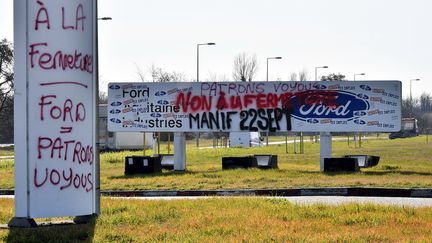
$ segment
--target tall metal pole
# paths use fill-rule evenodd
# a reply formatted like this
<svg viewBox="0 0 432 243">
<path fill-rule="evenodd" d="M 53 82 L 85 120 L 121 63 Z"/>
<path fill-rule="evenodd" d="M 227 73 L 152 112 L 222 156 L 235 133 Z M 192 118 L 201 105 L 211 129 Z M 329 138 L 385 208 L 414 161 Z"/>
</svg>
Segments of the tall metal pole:
<svg viewBox="0 0 432 243">
<path fill-rule="evenodd" d="M 318 81 L 317 72 L 318 69 L 321 68 L 328 68 L 328 66 L 321 66 L 319 67 L 315 67 L 315 81 Z"/>
<path fill-rule="evenodd" d="M 95 74 L 95 93 L 96 91 L 95 98 L 95 112 L 96 116 L 95 127 L 96 146 L 95 151 L 95 187 L 96 191 L 95 200 L 95 215 L 100 215 L 100 166 L 99 143 L 99 103 L 99 98 L 98 100 L 99 94 L 99 28 L 98 26 L 99 20 L 103 21 L 112 20 L 112 17 L 103 17 L 99 18 L 97 17 L 98 1 L 95 1 L 95 12 L 97 20 L 95 22 L 95 40 L 96 44 L 95 53 L 96 64 L 97 66 Z"/>
<path fill-rule="evenodd" d="M 205 43 L 197 44 L 197 78 L 196 82 L 199 82 L 199 47 L 202 45 L 215 45 L 215 43 L 211 42 L 207 43 Z M 199 138 L 200 134 L 198 131 L 196 134 L 196 146 L 199 147 Z"/>
<path fill-rule="evenodd" d="M 358 133 L 354 133 L 354 144 L 356 149 L 357 145 L 357 138 L 358 136 L 359 146 L 360 148 L 361 146 L 361 135 Z M 367 74 L 363 73 L 357 73 L 359 74 L 354 74 L 353 77 L 353 81 L 356 81 L 356 76 L 365 75 Z"/>
<path fill-rule="evenodd" d="M 328 68 L 328 66 L 321 66 L 319 67 L 315 67 L 315 81 L 319 81 L 318 80 L 317 72 L 319 68 Z M 319 142 L 318 141 L 317 135 L 315 135 L 315 143 Z"/>
<path fill-rule="evenodd" d="M 197 76 L 196 74 L 197 78 L 196 82 L 199 82 L 199 48 L 200 44 L 197 44 Z"/>
<path fill-rule="evenodd" d="M 267 63 L 266 70 L 266 80 L 268 83 L 269 79 L 269 75 L 267 74 L 269 74 L 268 70 L 269 64 L 269 59 L 282 59 L 282 57 L 278 56 L 276 57 L 268 57 L 266 61 L 267 62 L 266 65 Z M 269 143 L 268 139 L 270 138 L 268 138 L 269 136 L 269 132 L 267 130 L 266 135 L 266 145 L 267 147 Z"/>
</svg>

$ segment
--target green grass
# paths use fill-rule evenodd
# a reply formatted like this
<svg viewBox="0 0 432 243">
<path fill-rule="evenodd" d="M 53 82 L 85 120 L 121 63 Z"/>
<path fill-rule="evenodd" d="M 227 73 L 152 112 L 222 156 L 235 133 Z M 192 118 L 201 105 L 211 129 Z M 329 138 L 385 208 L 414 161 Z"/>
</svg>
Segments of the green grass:
<svg viewBox="0 0 432 243">
<path fill-rule="evenodd" d="M 432 238 L 432 208 L 410 208 L 404 207 L 350 204 L 338 206 L 314 205 L 303 206 L 290 203 L 283 199 L 272 199 L 248 197 L 242 198 L 216 198 L 192 200 L 153 201 L 126 200 L 102 198 L 102 215 L 92 223 L 85 225 L 50 227 L 35 229 L 0 230 L 0 241 L 15 242 L 43 242 L 90 241 L 99 242 L 149 242 L 157 241 L 172 242 L 227 242 L 251 241 L 258 242 L 267 241 L 344 242 L 409 242 L 430 242 Z M 13 200 L 9 199 L 0 199 L 0 223 L 7 223 L 12 216 Z"/>
<path fill-rule="evenodd" d="M 14 154 L 14 147 L 12 146 L 8 147 L 0 147 L 0 156 L 13 156 Z"/>
<path fill-rule="evenodd" d="M 380 164 L 376 167 L 364 169 L 358 173 L 319 173 L 319 143 L 305 143 L 305 154 L 293 154 L 293 144 L 289 144 L 289 153 L 285 153 L 285 144 L 256 148 L 224 148 L 198 149 L 193 145 L 188 145 L 187 154 L 187 172 L 164 171 L 160 174 L 124 176 L 124 157 L 130 155 L 143 155 L 142 151 L 129 151 L 101 154 L 101 189 L 136 190 L 174 190 L 215 189 L 284 188 L 309 187 L 388 187 L 411 188 L 432 188 L 432 143 L 427 144 L 425 137 L 390 140 L 369 140 L 364 142 L 362 148 L 354 148 L 352 142 L 349 147 L 345 141 L 333 141 L 333 156 L 341 156 L 347 154 L 362 154 L 377 155 L 381 157 Z M 221 171 L 221 158 L 225 156 L 239 156 L 253 154 L 278 154 L 279 170 L 240 169 Z M 9 161 L 5 162 L 1 161 L 0 166 L 0 188 L 7 189 L 13 188 L 13 162 Z M 166 153 L 166 145 L 161 146 L 162 153 Z M 147 150 L 145 154 L 150 155 L 153 151 Z"/>
</svg>

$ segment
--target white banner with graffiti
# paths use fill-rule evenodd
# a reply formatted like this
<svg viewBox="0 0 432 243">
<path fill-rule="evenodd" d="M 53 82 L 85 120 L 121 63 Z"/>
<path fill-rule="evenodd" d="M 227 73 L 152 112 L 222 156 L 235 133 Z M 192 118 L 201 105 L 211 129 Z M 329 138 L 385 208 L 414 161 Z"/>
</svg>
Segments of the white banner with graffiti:
<svg viewBox="0 0 432 243">
<path fill-rule="evenodd" d="M 306 82 L 282 81 L 280 82 L 199 82 L 135 83 L 110 83 L 108 89 L 108 130 L 113 131 L 208 132 L 217 131 L 268 131 L 272 132 L 285 131 L 310 132 L 390 132 L 400 131 L 401 121 L 401 81 L 372 81 L 350 82 L 346 81 L 332 82 Z"/>
</svg>

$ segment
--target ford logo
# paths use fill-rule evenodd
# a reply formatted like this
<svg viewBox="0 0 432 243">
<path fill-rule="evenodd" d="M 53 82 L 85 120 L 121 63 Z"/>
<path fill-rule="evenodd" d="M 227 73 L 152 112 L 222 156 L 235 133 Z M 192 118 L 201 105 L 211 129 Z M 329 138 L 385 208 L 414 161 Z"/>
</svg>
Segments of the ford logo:
<svg viewBox="0 0 432 243">
<path fill-rule="evenodd" d="M 109 89 L 115 90 L 120 89 L 120 85 L 112 84 L 109 86 Z"/>
<path fill-rule="evenodd" d="M 366 123 L 366 122 L 362 120 L 354 120 L 354 123 L 361 125 L 367 124 Z"/>
<path fill-rule="evenodd" d="M 307 119 L 306 122 L 313 124 L 319 123 L 318 119 Z"/>
<path fill-rule="evenodd" d="M 161 114 L 157 113 L 151 113 L 150 115 L 151 117 L 158 118 L 162 116 Z"/>
<path fill-rule="evenodd" d="M 363 99 L 368 99 L 369 97 L 367 95 L 363 94 L 358 94 L 357 97 Z"/>
<path fill-rule="evenodd" d="M 354 111 L 354 116 L 365 116 L 367 113 L 364 111 L 356 111 L 355 113 Z"/>
<path fill-rule="evenodd" d="M 161 105 L 165 105 L 169 104 L 169 102 L 165 100 L 160 100 L 156 102 Z"/>
<path fill-rule="evenodd" d="M 154 94 L 157 96 L 163 96 L 167 93 L 164 91 L 159 91 Z"/>
<path fill-rule="evenodd" d="M 360 88 L 366 91 L 371 91 L 371 87 L 367 85 L 360 85 Z"/>
<path fill-rule="evenodd" d="M 327 87 L 326 86 L 322 84 L 317 84 L 317 83 L 312 86 L 316 89 L 323 90 L 327 89 Z"/>
<path fill-rule="evenodd" d="M 359 99 L 356 94 L 346 91 L 332 91 L 314 90 L 302 94 L 297 97 L 297 95 L 291 97 L 289 101 L 292 104 L 286 104 L 286 106 L 293 107 L 292 113 L 291 113 L 294 118 L 305 121 L 308 119 L 347 119 L 355 117 L 355 112 L 368 110 L 370 106 L 369 102 L 363 99 Z"/>
<path fill-rule="evenodd" d="M 112 101 L 111 106 L 118 106 L 122 105 L 122 103 L 118 101 L 114 102 L 113 103 Z"/>
<path fill-rule="evenodd" d="M 117 109 L 113 110 L 110 110 L 110 113 L 113 114 L 117 114 L 121 113 L 121 111 Z"/>
<path fill-rule="evenodd" d="M 121 121 L 119 119 L 115 118 L 111 118 L 110 121 L 114 123 L 118 123 L 117 124 L 121 123 Z"/>
</svg>

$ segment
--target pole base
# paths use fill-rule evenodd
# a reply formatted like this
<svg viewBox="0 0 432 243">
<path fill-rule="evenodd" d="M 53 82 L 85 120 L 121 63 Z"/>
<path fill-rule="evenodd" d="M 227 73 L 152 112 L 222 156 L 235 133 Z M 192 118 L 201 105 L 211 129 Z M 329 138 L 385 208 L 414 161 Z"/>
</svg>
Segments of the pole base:
<svg viewBox="0 0 432 243">
<path fill-rule="evenodd" d="M 73 222 L 76 224 L 86 224 L 90 222 L 92 220 L 98 216 L 96 214 L 92 214 L 90 215 L 86 215 L 78 216 L 74 217 Z"/>
<path fill-rule="evenodd" d="M 13 228 L 31 228 L 36 227 L 38 226 L 34 219 L 32 218 L 31 218 L 16 217 L 12 218 L 8 224 L 8 227 Z"/>
</svg>

